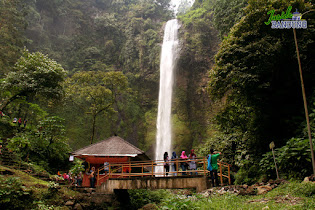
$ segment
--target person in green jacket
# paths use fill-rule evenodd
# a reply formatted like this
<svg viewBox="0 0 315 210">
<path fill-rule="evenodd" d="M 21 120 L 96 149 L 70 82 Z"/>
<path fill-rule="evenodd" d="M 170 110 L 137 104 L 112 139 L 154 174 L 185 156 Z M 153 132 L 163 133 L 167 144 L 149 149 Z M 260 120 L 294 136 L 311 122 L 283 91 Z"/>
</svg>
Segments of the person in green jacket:
<svg viewBox="0 0 315 210">
<path fill-rule="evenodd" d="M 218 180 L 218 176 L 217 172 L 218 168 L 217 160 L 221 154 L 221 152 L 214 152 L 214 150 L 212 149 L 210 149 L 211 157 L 211 161 L 212 171 L 211 169 L 210 174 L 212 182 L 212 186 L 214 187 L 216 183 L 216 186 L 219 186 Z M 215 183 L 214 181 L 215 179 Z"/>
</svg>

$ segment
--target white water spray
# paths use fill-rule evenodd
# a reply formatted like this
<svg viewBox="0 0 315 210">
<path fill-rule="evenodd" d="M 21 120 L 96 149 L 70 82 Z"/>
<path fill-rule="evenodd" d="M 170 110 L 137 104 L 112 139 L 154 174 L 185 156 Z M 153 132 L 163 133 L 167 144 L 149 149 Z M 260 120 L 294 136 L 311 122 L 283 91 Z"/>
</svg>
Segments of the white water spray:
<svg viewBox="0 0 315 210">
<path fill-rule="evenodd" d="M 177 33 L 179 28 L 179 24 L 177 19 L 173 19 L 168 21 L 165 27 L 162 49 L 161 55 L 160 66 L 160 77 L 159 100 L 158 111 L 157 126 L 156 147 L 155 160 L 163 160 L 163 156 L 164 152 L 168 152 L 169 156 L 171 155 L 172 143 L 172 137 L 171 114 L 171 109 L 173 89 L 174 77 L 174 70 L 178 53 L 179 46 L 179 42 Z M 163 172 L 163 166 L 154 168 L 156 172 Z"/>
</svg>

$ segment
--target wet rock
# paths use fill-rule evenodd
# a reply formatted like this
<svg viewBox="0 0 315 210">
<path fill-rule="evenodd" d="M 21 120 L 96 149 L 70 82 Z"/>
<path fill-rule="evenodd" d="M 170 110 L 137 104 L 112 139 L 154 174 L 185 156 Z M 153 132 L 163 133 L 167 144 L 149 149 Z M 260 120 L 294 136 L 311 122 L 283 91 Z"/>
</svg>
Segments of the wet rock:
<svg viewBox="0 0 315 210">
<path fill-rule="evenodd" d="M 304 182 L 309 182 L 310 181 L 309 177 L 305 177 L 303 181 Z"/>
<path fill-rule="evenodd" d="M 227 191 L 223 188 L 222 187 L 219 191 L 218 189 L 218 193 L 221 195 L 225 194 L 226 192 Z"/>
<path fill-rule="evenodd" d="M 287 183 L 289 182 L 283 179 L 279 179 L 274 182 L 274 183 L 279 185 L 280 184 Z"/>
<path fill-rule="evenodd" d="M 271 187 L 266 185 L 267 186 L 261 186 L 257 187 L 257 194 L 260 195 L 264 194 L 273 189 Z"/>
<path fill-rule="evenodd" d="M 245 191 L 246 194 L 249 195 L 255 195 L 256 194 L 255 187 L 253 186 L 249 186 Z"/>
<path fill-rule="evenodd" d="M 144 210 L 156 210 L 159 208 L 154 204 L 147 204 L 140 209 Z"/>
<path fill-rule="evenodd" d="M 76 204 L 75 205 L 73 209 L 76 210 L 83 210 L 82 206 L 78 203 Z"/>
<path fill-rule="evenodd" d="M 65 206 L 73 206 L 74 204 L 74 202 L 69 200 L 69 202 L 68 200 L 65 204 Z"/>
</svg>

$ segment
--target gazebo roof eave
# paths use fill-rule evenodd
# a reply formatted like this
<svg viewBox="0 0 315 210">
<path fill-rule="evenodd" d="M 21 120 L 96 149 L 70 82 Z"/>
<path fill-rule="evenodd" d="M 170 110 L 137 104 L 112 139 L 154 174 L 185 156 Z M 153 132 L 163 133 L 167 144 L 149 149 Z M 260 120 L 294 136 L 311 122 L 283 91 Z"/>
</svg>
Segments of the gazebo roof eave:
<svg viewBox="0 0 315 210">
<path fill-rule="evenodd" d="M 127 157 L 125 156 L 130 157 L 135 157 L 139 155 L 140 154 L 73 154 L 74 157 L 86 157 L 90 156 L 101 157 Z"/>
</svg>

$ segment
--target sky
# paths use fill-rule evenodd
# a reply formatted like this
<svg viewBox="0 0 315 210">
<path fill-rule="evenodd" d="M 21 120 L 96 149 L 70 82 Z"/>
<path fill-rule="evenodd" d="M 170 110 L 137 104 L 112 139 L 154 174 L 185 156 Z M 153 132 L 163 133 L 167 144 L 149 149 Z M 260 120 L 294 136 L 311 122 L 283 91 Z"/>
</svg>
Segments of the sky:
<svg viewBox="0 0 315 210">
<path fill-rule="evenodd" d="M 182 1 L 188 1 L 190 4 L 192 6 L 195 0 L 175 0 L 171 0 L 171 5 L 174 5 L 174 10 L 176 15 L 177 11 L 177 10 L 181 2 Z"/>
</svg>

